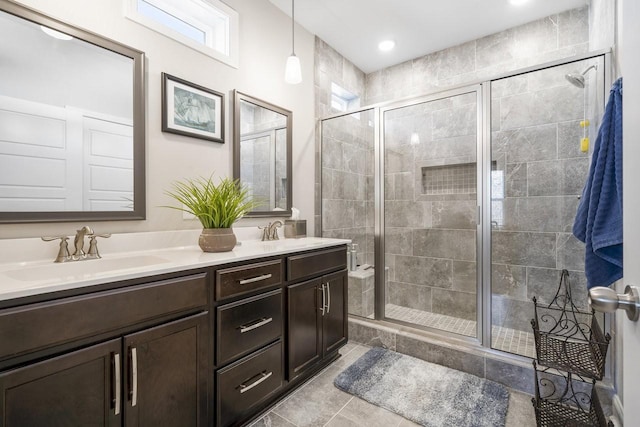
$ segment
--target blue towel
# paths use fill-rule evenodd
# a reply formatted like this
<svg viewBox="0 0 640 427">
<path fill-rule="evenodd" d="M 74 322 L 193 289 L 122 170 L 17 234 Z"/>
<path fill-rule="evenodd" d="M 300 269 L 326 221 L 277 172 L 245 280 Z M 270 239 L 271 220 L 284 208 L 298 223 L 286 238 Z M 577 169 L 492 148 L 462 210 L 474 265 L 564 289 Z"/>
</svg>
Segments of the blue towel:
<svg viewBox="0 0 640 427">
<path fill-rule="evenodd" d="M 588 289 L 595 286 L 608 286 L 623 277 L 623 245 L 622 155 L 622 79 L 620 78 L 612 86 L 600 129 L 595 143 L 589 175 L 583 191 L 573 227 L 574 236 L 586 244 L 585 263 L 585 271 Z"/>
</svg>

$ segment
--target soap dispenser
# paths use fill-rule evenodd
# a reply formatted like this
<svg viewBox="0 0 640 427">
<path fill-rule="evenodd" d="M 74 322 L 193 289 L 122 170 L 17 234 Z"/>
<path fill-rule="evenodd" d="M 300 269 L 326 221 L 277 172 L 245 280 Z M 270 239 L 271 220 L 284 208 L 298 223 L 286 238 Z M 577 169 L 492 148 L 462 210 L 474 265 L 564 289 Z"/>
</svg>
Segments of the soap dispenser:
<svg viewBox="0 0 640 427">
<path fill-rule="evenodd" d="M 356 244 L 352 244 L 351 247 L 349 254 L 349 267 L 350 271 L 356 271 L 357 269 L 357 249 L 358 245 Z"/>
</svg>

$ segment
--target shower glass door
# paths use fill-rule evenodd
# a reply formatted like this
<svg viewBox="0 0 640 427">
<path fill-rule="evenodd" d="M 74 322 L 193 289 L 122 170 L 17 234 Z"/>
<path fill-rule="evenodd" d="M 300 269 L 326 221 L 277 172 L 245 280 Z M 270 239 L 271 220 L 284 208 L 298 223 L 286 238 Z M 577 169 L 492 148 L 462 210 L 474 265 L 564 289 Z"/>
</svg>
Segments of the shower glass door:
<svg viewBox="0 0 640 427">
<path fill-rule="evenodd" d="M 478 295 L 478 193 L 479 183 L 478 153 L 481 143 L 479 139 L 479 86 L 475 86 L 413 101 L 409 104 L 382 108 L 382 141 L 384 164 L 384 213 L 385 317 L 390 320 L 409 323 L 416 326 L 436 329 L 471 337 L 477 337 Z"/>
<path fill-rule="evenodd" d="M 543 303 L 550 303 L 557 291 L 561 269 L 569 270 L 573 288 L 572 295 L 579 308 L 587 309 L 587 295 L 584 271 L 584 245 L 573 236 L 571 231 L 580 196 L 589 171 L 589 145 L 594 143 L 604 104 L 604 60 L 602 56 L 496 80 L 491 83 L 491 175 L 490 179 L 491 217 L 491 348 L 535 358 L 535 347 L 530 320 L 534 317 L 532 297 Z M 576 80 L 585 70 L 582 87 Z"/>
</svg>

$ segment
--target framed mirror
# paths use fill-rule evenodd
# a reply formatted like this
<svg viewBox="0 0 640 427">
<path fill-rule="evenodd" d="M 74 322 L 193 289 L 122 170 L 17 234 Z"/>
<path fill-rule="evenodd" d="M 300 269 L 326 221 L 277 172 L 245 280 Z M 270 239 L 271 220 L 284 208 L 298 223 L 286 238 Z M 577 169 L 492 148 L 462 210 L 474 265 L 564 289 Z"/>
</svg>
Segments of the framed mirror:
<svg viewBox="0 0 640 427">
<path fill-rule="evenodd" d="M 293 112 L 234 90 L 234 178 L 239 179 L 241 184 L 247 186 L 252 196 L 262 201 L 263 205 L 246 216 L 291 216 L 292 198 L 292 169 L 291 158 L 292 136 L 292 113 Z"/>
<path fill-rule="evenodd" d="M 139 220 L 145 218 L 145 166 L 144 53 L 87 31 L 82 30 L 6 0 L 0 0 L 0 63 L 3 69 L 0 84 L 0 223 L 94 220 Z"/>
</svg>

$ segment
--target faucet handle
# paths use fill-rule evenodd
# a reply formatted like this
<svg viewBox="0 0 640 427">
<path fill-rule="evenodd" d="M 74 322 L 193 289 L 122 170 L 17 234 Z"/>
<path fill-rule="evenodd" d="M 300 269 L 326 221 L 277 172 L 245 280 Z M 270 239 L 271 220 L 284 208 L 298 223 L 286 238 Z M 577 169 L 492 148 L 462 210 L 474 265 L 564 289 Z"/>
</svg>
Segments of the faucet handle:
<svg viewBox="0 0 640 427">
<path fill-rule="evenodd" d="M 65 262 L 71 259 L 71 256 L 68 249 L 68 242 L 69 236 L 44 236 L 40 238 L 46 242 L 52 241 L 60 239 L 60 244 L 58 253 L 54 262 L 58 263 Z"/>
<path fill-rule="evenodd" d="M 86 255 L 90 258 L 101 258 L 101 257 L 98 250 L 97 243 L 97 237 L 106 238 L 112 237 L 111 236 L 111 234 L 107 233 L 103 234 L 89 234 L 88 237 L 90 237 L 89 245 L 89 249 Z"/>
<path fill-rule="evenodd" d="M 46 242 L 53 241 L 59 239 L 67 241 L 69 237 L 67 236 L 44 236 L 40 238 Z"/>
</svg>

